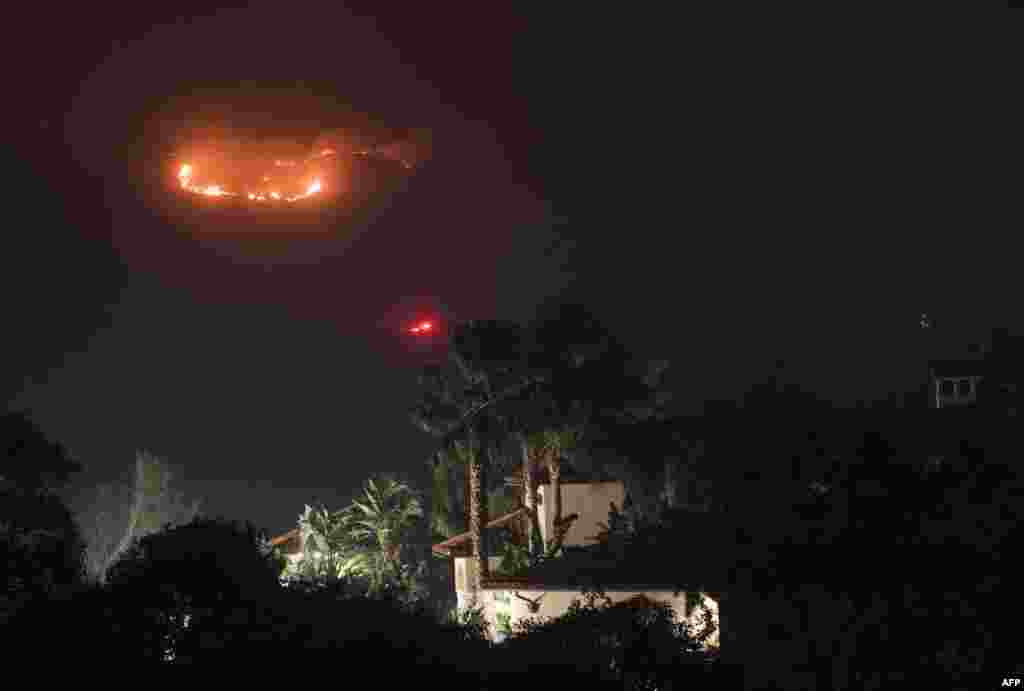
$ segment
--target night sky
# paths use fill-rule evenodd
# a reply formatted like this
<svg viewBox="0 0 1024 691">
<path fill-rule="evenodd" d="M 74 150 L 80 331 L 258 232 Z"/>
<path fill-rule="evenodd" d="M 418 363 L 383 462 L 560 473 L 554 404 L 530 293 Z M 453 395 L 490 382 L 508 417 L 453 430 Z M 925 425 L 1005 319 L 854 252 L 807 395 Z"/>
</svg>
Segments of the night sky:
<svg viewBox="0 0 1024 691">
<path fill-rule="evenodd" d="M 30 408 L 42 428 L 84 460 L 92 479 L 128 472 L 136 449 L 149 449 L 183 470 L 185 491 L 204 498 L 206 511 L 249 520 L 275 534 L 291 528 L 306 501 L 342 502 L 374 471 L 419 472 L 433 442 L 410 425 L 406 413 L 416 394 L 415 373 L 427 354 L 401 331 L 423 313 L 450 318 L 528 318 L 544 299 L 585 300 L 638 354 L 673 359 L 681 410 L 698 413 L 705 399 L 734 397 L 785 358 L 788 377 L 839 405 L 882 399 L 919 384 L 921 355 L 942 349 L 925 341 L 917 318 L 929 312 L 943 347 L 982 337 L 987 326 L 1019 326 L 1009 220 L 987 181 L 992 151 L 974 110 L 981 97 L 967 69 L 907 50 L 871 50 L 821 37 L 802 47 L 751 44 L 735 26 L 692 31 L 630 49 L 627 29 L 596 31 L 488 7 L 442 16 L 435 10 L 294 10 L 275 2 L 272 9 L 226 10 L 184 20 L 182 6 L 115 16 L 92 6 L 58 18 L 21 10 L 24 39 L 10 42 L 8 64 L 25 65 L 6 86 L 20 96 L 9 114 L 8 218 L 0 264 L 5 298 L 1 382 L 11 407 Z M 171 157 L 197 129 L 227 127 L 250 138 L 292 137 L 308 142 L 326 130 L 360 126 L 431 131 L 432 157 L 408 176 L 373 167 L 358 175 L 367 195 L 280 220 L 221 214 L 189 204 L 168 185 Z"/>
</svg>

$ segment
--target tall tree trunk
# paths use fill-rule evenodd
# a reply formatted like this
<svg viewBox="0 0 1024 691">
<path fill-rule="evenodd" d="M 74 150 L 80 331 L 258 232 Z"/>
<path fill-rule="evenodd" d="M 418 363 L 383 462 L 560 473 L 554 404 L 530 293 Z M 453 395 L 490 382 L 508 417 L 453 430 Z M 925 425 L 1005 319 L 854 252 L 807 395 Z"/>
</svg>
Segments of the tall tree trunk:
<svg viewBox="0 0 1024 691">
<path fill-rule="evenodd" d="M 677 459 L 666 459 L 664 463 L 664 474 L 665 480 L 664 497 L 666 505 L 670 509 L 674 509 L 677 504 L 677 476 L 675 464 Z"/>
<path fill-rule="evenodd" d="M 560 476 L 561 468 L 561 464 L 557 452 L 548 454 L 548 467 L 550 479 L 551 495 L 551 502 L 553 517 L 552 523 L 554 532 L 555 545 L 561 545 L 560 533 L 562 526 L 562 502 Z M 548 556 L 554 556 L 553 553 Z"/>
<path fill-rule="evenodd" d="M 485 532 L 483 528 L 487 520 L 487 509 L 483 494 L 485 478 L 485 465 L 478 450 L 474 449 L 470 463 L 469 471 L 470 493 L 470 529 L 472 537 L 473 559 L 476 567 L 472 587 L 472 597 L 475 603 L 479 595 L 484 581 L 488 576 L 488 565 L 485 542 Z"/>
<path fill-rule="evenodd" d="M 480 516 L 481 524 L 480 545 L 481 559 L 479 573 L 482 582 L 489 579 L 489 548 L 490 544 L 489 537 L 486 527 L 490 520 L 489 502 L 487 494 L 489 470 L 492 466 L 491 449 L 487 449 L 481 458 L 479 475 L 480 481 L 480 495 L 482 500 L 480 506 Z"/>
<path fill-rule="evenodd" d="M 537 491 L 535 467 L 534 461 L 528 441 L 524 435 L 520 435 L 519 440 L 522 457 L 522 477 L 524 505 L 527 509 L 527 518 L 528 554 L 535 556 L 543 550 L 541 542 L 541 532 L 536 510 L 537 506 Z"/>
</svg>

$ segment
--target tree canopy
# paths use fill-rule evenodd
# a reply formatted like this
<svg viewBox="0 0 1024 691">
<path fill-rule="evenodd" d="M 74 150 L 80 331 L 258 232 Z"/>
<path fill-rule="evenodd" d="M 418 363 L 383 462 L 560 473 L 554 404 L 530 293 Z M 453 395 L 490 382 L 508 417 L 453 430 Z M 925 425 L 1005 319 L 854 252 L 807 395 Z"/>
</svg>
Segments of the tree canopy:
<svg viewBox="0 0 1024 691">
<path fill-rule="evenodd" d="M 425 595 L 421 581 L 425 565 L 402 557 L 411 554 L 411 543 L 418 535 L 418 527 L 426 519 L 419 494 L 410 486 L 389 475 L 368 478 L 361 495 L 344 508 L 333 512 L 324 506 L 307 506 L 298 521 L 304 547 L 302 558 L 286 570 L 286 576 L 301 579 L 321 579 L 340 582 L 354 579 L 365 583 L 368 595 L 375 596 L 391 591 L 408 600 L 422 599 Z"/>
<path fill-rule="evenodd" d="M 20 491 L 56 490 L 62 488 L 74 473 L 80 472 L 83 468 L 64 445 L 51 441 L 33 420 L 28 411 L 10 411 L 0 417 L 0 448 L 3 452 L 4 462 L 0 474 L 0 489 L 16 489 Z"/>
</svg>

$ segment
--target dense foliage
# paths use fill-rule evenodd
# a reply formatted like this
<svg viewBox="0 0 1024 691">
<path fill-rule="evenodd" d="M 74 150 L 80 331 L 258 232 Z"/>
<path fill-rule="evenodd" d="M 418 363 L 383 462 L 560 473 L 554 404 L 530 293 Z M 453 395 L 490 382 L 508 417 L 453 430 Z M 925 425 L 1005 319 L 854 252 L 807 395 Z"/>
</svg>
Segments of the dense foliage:
<svg viewBox="0 0 1024 691">
<path fill-rule="evenodd" d="M 141 450 L 136 456 L 134 475 L 129 483 L 103 483 L 78 492 L 73 502 L 75 519 L 86 541 L 86 566 L 90 579 L 100 583 L 105 581 L 109 567 L 137 540 L 167 527 L 185 524 L 199 515 L 199 500 L 187 501 L 182 493 L 172 487 L 173 474 L 167 461 Z"/>
<path fill-rule="evenodd" d="M 340 582 L 349 590 L 358 590 L 370 597 L 393 597 L 411 605 L 427 598 L 427 561 L 419 558 L 410 545 L 419 528 L 424 528 L 425 517 L 420 498 L 409 485 L 389 476 L 368 478 L 362 495 L 342 510 L 332 511 L 323 506 L 307 506 L 299 519 L 299 529 L 304 548 L 300 560 L 284 569 L 285 582 Z"/>
<path fill-rule="evenodd" d="M 1019 541 L 1024 486 L 1018 460 L 1022 451 L 1011 413 L 1019 402 L 1013 388 L 993 383 L 1005 408 L 982 419 L 947 416 L 941 429 L 929 418 L 925 427 L 912 427 L 912 416 L 858 417 L 818 408 L 814 401 L 771 382 L 754 388 L 744 405 L 719 418 L 709 415 L 699 424 L 660 411 L 651 378 L 613 377 L 616 348 L 599 338 L 593 348 L 582 336 L 559 359 L 553 346 L 524 366 L 564 385 L 501 401 L 485 431 L 513 447 L 520 441 L 539 454 L 547 443 L 582 467 L 587 463 L 627 483 L 625 506 L 611 505 L 600 548 L 633 564 L 648 558 L 670 577 L 700 582 L 721 604 L 722 656 L 745 666 L 752 685 L 761 688 L 882 689 L 937 673 L 948 686 L 969 687 L 972 672 L 996 669 L 1011 673 L 1018 653 L 1012 556 Z M 712 627 L 690 628 L 664 606 L 641 599 L 613 605 L 595 590 L 558 619 L 521 621 L 503 645 L 491 645 L 481 609 L 467 609 L 440 624 L 417 595 L 424 562 L 410 550 L 414 526 L 424 526 L 423 502 L 403 483 L 369 482 L 363 495 L 339 513 L 309 506 L 300 521 L 311 554 L 281 588 L 282 559 L 252 526 L 203 518 L 154 531 L 126 548 L 103 586 L 82 584 L 82 545 L 70 513 L 51 488 L 69 465 L 54 445 L 38 439 L 8 444 L 16 472 L 5 472 L 0 500 L 0 557 L 6 566 L 3 621 L 16 635 L 9 652 L 50 650 L 94 664 L 96 648 L 108 651 L 102 661 L 307 661 L 316 649 L 358 664 L 385 658 L 390 668 L 438 669 L 447 684 L 452 667 L 467 675 L 467 687 L 487 688 L 468 679 L 518 670 L 565 668 L 613 681 L 617 688 L 659 688 L 722 665 L 700 647 Z M 699 483 L 710 510 L 672 510 L 657 492 L 663 458 L 645 459 L 645 455 L 695 450 L 678 482 Z M 471 339 L 463 345 L 466 382 L 504 382 L 524 362 L 495 350 L 494 363 L 472 363 L 486 351 Z M 555 555 L 533 553 L 505 536 L 502 571 L 517 574 Z M 618 389 L 588 411 L 568 404 L 587 387 Z M 539 404 L 554 423 L 537 425 L 518 407 Z M 57 468 L 36 473 L 27 449 L 35 449 Z M 494 511 L 511 508 L 488 486 Z M 589 363 L 605 362 L 584 381 L 576 378 Z M 462 437 L 448 446 L 457 459 Z M 615 400 L 631 402 L 615 415 Z"/>
<path fill-rule="evenodd" d="M 55 491 L 65 486 L 72 475 L 81 471 L 83 467 L 62 444 L 49 440 L 27 411 L 11 411 L 0 415 L 0 453 L 4 463 L 0 469 L 0 489 L 5 490 L 15 489 L 31 493 L 42 490 Z"/>
<path fill-rule="evenodd" d="M 84 580 L 84 545 L 70 512 L 62 500 L 51 492 L 44 490 L 25 492 L 7 490 L 0 493 L 0 562 L 4 575 L 4 591 L 0 595 L 0 621 L 31 601 L 58 596 L 64 591 L 78 587 Z"/>
<path fill-rule="evenodd" d="M 81 466 L 62 445 L 48 439 L 27 413 L 18 411 L 0 415 L 0 561 L 4 576 L 3 590 L 0 594 L 0 623 L 26 605 L 42 600 L 60 597 L 81 586 L 84 578 L 84 541 L 60 492 L 73 474 L 81 470 Z"/>
<path fill-rule="evenodd" d="M 619 688 L 640 689 L 656 689 L 658 685 L 676 681 L 686 668 L 714 663 L 716 654 L 703 651 L 703 641 L 711 632 L 710 618 L 702 631 L 694 631 L 678 620 L 671 606 L 641 597 L 615 604 L 602 591 L 586 591 L 583 601 L 576 599 L 562 616 L 552 619 L 531 618 L 517 623 L 506 647 L 508 656 L 537 663 L 575 667 L 579 672 L 624 684 Z"/>
</svg>

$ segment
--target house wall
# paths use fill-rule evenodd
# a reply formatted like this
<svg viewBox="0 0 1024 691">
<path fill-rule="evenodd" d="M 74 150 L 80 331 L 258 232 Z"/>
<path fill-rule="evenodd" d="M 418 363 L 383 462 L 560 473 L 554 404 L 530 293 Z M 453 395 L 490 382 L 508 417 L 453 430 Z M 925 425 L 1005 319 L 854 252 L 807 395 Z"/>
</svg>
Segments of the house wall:
<svg viewBox="0 0 1024 691">
<path fill-rule="evenodd" d="M 977 402 L 977 394 L 982 377 L 978 376 L 961 376 L 959 377 L 933 377 L 932 384 L 932 407 L 937 408 L 960 405 L 971 404 Z M 953 391 L 947 394 L 942 391 L 943 383 L 948 381 Z M 962 385 L 966 386 L 969 390 L 965 393 L 960 390 Z"/>
<path fill-rule="evenodd" d="M 621 510 L 625 496 L 625 489 L 621 482 L 600 483 L 562 483 L 563 516 L 578 512 L 579 517 L 571 526 L 564 544 L 571 546 L 586 546 L 596 543 L 595 537 L 601 530 L 601 523 L 608 524 L 611 501 Z M 493 636 L 498 640 L 502 637 L 498 631 L 498 614 L 508 614 L 510 626 L 526 618 L 556 618 L 565 613 L 574 600 L 583 600 L 582 591 L 569 589 L 508 591 L 486 589 L 480 595 L 479 601 Z M 672 607 L 678 622 L 686 617 L 686 593 L 680 592 L 677 597 L 672 591 L 613 591 L 607 593 L 613 603 L 623 602 L 639 595 L 643 595 L 657 602 L 665 602 Z M 460 612 L 469 604 L 471 592 L 470 585 L 475 574 L 474 559 L 467 557 L 455 557 L 454 562 L 456 595 Z M 539 499 L 538 516 L 545 541 L 553 534 L 553 518 L 550 500 L 550 485 L 540 485 L 538 492 Z M 704 601 L 712 611 L 716 626 L 721 626 L 717 602 L 704 595 Z M 531 600 L 540 600 L 537 613 L 530 612 L 528 603 L 516 597 L 514 592 Z M 699 608 L 696 608 L 687 622 L 699 627 Z M 496 571 L 501 557 L 490 557 L 489 562 L 492 575 Z M 708 643 L 714 646 L 720 645 L 720 632 L 716 631 Z"/>
<path fill-rule="evenodd" d="M 462 593 L 468 593 L 471 589 L 471 585 L 477 570 L 475 561 L 470 557 L 458 557 L 454 559 L 455 565 L 455 588 L 459 596 L 460 608 L 462 605 Z M 501 557 L 489 557 L 489 565 L 491 574 L 495 573 L 501 560 Z"/>
<path fill-rule="evenodd" d="M 498 614 L 508 614 L 510 626 L 515 629 L 517 623 L 525 619 L 534 618 L 546 619 L 559 617 L 567 611 L 574 600 L 584 601 L 582 591 L 560 590 L 519 590 L 515 591 L 485 590 L 480 599 L 484 609 L 484 615 L 491 627 L 492 636 L 498 632 Z M 676 621 L 685 620 L 691 625 L 699 629 L 701 625 L 698 607 L 686 618 L 686 592 L 680 592 L 677 597 L 672 591 L 613 591 L 607 593 L 614 605 L 642 595 L 657 602 L 669 604 L 673 609 Z M 702 599 L 712 612 L 716 627 L 720 626 L 718 604 L 706 595 Z M 539 608 L 536 613 L 530 612 L 530 605 L 515 595 L 539 602 Z M 720 631 L 716 630 L 708 644 L 716 647 L 720 645 Z M 468 593 L 460 593 L 459 602 L 461 608 Z M 499 633 L 496 638 L 502 637 Z"/>
<path fill-rule="evenodd" d="M 620 482 L 606 482 L 602 483 L 562 483 L 562 517 L 578 512 L 579 517 L 571 526 L 563 544 L 571 546 L 593 545 L 597 541 L 593 539 L 602 529 L 599 524 L 608 522 L 609 518 L 610 502 L 614 502 L 618 510 L 622 509 L 625 493 L 624 485 Z M 538 516 L 545 543 L 554 535 L 553 525 L 554 519 L 552 508 L 550 484 L 546 484 L 539 487 L 540 506 L 538 506 Z"/>
</svg>

